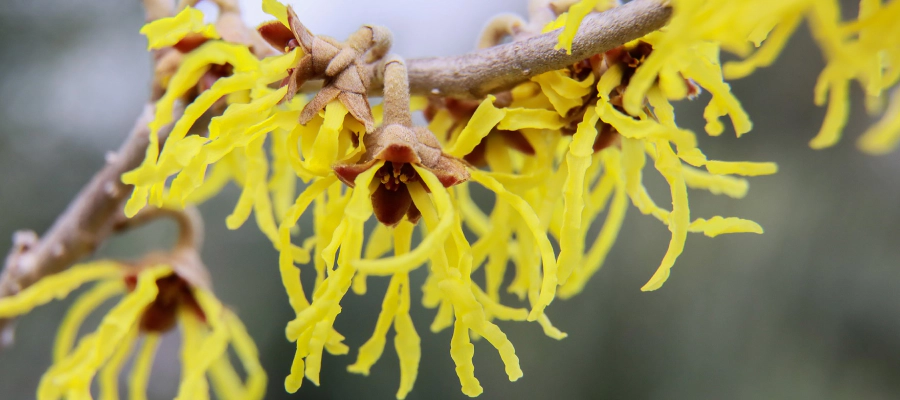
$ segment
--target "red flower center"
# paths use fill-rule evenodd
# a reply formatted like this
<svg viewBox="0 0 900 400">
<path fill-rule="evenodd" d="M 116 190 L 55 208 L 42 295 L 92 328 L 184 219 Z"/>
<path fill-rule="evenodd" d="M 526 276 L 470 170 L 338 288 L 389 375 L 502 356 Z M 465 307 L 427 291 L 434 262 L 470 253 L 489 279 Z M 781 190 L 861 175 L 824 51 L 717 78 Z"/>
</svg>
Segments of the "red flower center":
<svg viewBox="0 0 900 400">
<path fill-rule="evenodd" d="M 139 326 L 141 331 L 162 333 L 172 329 L 175 325 L 180 307 L 186 307 L 198 317 L 202 322 L 206 321 L 205 315 L 193 294 L 189 283 L 177 275 L 173 274 L 156 280 L 158 294 L 152 303 L 147 306 L 142 315 Z M 125 277 L 125 282 L 129 291 L 133 291 L 137 284 L 138 275 L 134 274 Z"/>
</svg>

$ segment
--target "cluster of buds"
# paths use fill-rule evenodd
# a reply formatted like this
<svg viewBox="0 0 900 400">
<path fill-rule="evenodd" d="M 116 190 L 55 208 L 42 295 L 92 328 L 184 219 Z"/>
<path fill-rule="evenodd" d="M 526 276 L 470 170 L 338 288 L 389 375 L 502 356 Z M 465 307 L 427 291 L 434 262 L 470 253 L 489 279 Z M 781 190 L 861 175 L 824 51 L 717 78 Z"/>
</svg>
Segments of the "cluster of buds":
<svg viewBox="0 0 900 400">
<path fill-rule="evenodd" d="M 390 48 L 392 37 L 390 31 L 385 28 L 377 26 L 364 26 L 351 35 L 346 42 L 340 42 L 330 37 L 313 35 L 300 21 L 292 7 L 286 6 L 287 26 L 280 21 L 267 22 L 257 28 L 260 35 L 275 48 L 287 53 L 299 47 L 303 50 L 303 55 L 295 65 L 288 69 L 289 76 L 281 83 L 289 88 L 282 101 L 290 101 L 308 80 L 324 80 L 324 84 L 313 99 L 304 107 L 300 119 L 300 124 L 306 124 L 336 98 L 342 103 L 353 117 L 365 125 L 367 133 L 374 130 L 374 123 L 368 98 L 371 72 L 374 67 L 373 63 L 381 59 Z"/>
</svg>

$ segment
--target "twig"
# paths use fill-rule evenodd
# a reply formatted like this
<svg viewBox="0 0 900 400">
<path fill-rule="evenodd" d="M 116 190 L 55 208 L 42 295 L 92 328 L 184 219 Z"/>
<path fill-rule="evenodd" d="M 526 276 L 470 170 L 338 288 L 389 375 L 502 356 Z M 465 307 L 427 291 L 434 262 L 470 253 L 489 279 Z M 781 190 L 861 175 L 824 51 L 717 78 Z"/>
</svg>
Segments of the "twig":
<svg viewBox="0 0 900 400">
<path fill-rule="evenodd" d="M 197 208 L 190 204 L 183 209 L 161 208 L 145 208 L 132 218 L 128 218 L 121 212 L 112 224 L 112 230 L 118 233 L 138 228 L 150 222 L 163 218 L 170 218 L 178 224 L 178 238 L 171 249 L 163 252 L 150 252 L 137 262 L 141 265 L 148 266 L 163 264 L 171 265 L 178 276 L 190 283 L 192 287 L 198 287 L 208 290 L 212 290 L 211 279 L 209 272 L 202 260 L 200 254 L 204 236 L 203 220 Z"/>
<path fill-rule="evenodd" d="M 118 214 L 112 225 L 113 232 L 118 233 L 132 230 L 140 227 L 148 223 L 161 218 L 169 218 L 176 222 L 178 226 L 178 237 L 173 247 L 172 251 L 177 251 L 183 248 L 189 248 L 198 250 L 202 247 L 204 239 L 204 231 L 202 218 L 196 207 L 192 205 L 188 205 L 183 209 L 175 209 L 164 207 L 160 208 L 150 207 L 141 210 L 136 216 L 129 218 L 122 213 Z"/>
<path fill-rule="evenodd" d="M 563 50 L 554 50 L 558 38 L 559 30 L 522 40 L 477 51 L 459 56 L 412 59 L 407 60 L 411 93 L 425 95 L 430 94 L 463 98 L 480 98 L 488 94 L 509 88 L 542 73 L 563 68 L 576 62 L 639 38 L 664 26 L 671 15 L 671 9 L 661 0 L 635 0 L 626 4 L 601 13 L 591 14 L 584 19 L 573 42 L 572 53 L 568 54 Z M 374 68 L 375 74 L 372 81 L 372 89 L 378 89 L 381 85 L 380 68 Z"/>
<path fill-rule="evenodd" d="M 398 124 L 409 127 L 413 126 L 411 113 L 409 108 L 410 98 L 408 83 L 408 74 L 404 64 L 404 60 L 398 56 L 393 54 L 386 57 L 384 76 L 385 86 L 383 91 L 384 105 L 384 124 Z"/>
</svg>

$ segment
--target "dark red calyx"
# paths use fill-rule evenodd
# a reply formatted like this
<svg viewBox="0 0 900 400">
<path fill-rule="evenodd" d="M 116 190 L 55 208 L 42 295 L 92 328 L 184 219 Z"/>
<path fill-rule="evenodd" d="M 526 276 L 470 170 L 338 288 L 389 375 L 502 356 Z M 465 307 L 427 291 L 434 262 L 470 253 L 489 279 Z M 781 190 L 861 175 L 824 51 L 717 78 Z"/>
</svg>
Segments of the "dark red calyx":
<svg viewBox="0 0 900 400">
<path fill-rule="evenodd" d="M 195 314 L 203 322 L 207 321 L 205 315 L 193 294 L 192 289 L 188 282 L 175 274 L 173 274 L 157 279 L 156 284 L 158 289 L 158 293 L 154 301 L 147 306 L 141 316 L 139 327 L 142 332 L 164 333 L 173 328 L 177 322 L 178 314 L 182 307 L 187 307 L 187 310 Z M 137 285 L 138 275 L 132 273 L 124 278 L 128 291 L 133 291 Z"/>
</svg>

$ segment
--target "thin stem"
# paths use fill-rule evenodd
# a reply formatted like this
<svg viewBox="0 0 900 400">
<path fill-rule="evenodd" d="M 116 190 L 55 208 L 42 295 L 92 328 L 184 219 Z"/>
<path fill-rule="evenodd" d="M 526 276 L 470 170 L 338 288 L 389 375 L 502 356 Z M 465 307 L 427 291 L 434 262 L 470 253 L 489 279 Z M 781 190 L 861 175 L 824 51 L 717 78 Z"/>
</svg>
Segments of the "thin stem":
<svg viewBox="0 0 900 400">
<path fill-rule="evenodd" d="M 384 118 L 385 124 L 399 124 L 408 127 L 412 127 L 412 119 L 410 109 L 410 105 L 409 84 L 407 70 L 403 59 L 396 55 L 391 55 L 385 60 L 384 75 Z"/>
<path fill-rule="evenodd" d="M 423 95 L 435 95 L 464 98 L 480 98 L 488 94 L 507 89 L 534 76 L 550 71 L 560 69 L 596 54 L 602 53 L 623 44 L 641 37 L 664 26 L 671 15 L 671 9 L 662 0 L 636 0 L 601 13 L 591 14 L 584 19 L 574 39 L 571 55 L 555 48 L 560 30 L 458 56 L 414 59 L 407 60 L 411 93 Z M 378 89 L 381 85 L 378 74 L 373 74 L 372 89 Z"/>
<path fill-rule="evenodd" d="M 501 14 L 489 21 L 478 40 L 476 47 L 479 49 L 489 48 L 501 44 L 504 39 L 515 34 L 517 30 L 522 29 L 529 24 L 519 16 L 514 14 Z"/>
<path fill-rule="evenodd" d="M 134 264 L 140 266 L 152 266 L 162 264 L 170 265 L 178 276 L 187 281 L 192 286 L 212 291 L 210 273 L 201 258 L 200 251 L 204 238 L 203 220 L 197 208 L 191 205 L 186 207 L 182 210 L 167 208 L 146 208 L 130 219 L 121 213 L 112 224 L 112 231 L 119 233 L 138 228 L 161 218 L 170 218 L 178 224 L 178 238 L 171 250 L 160 252 L 149 252 L 142 258 Z"/>
<path fill-rule="evenodd" d="M 203 219 L 195 206 L 189 205 L 182 210 L 167 208 L 145 208 L 133 217 L 129 218 L 122 214 L 119 215 L 117 220 L 113 223 L 113 231 L 117 233 L 135 229 L 155 220 L 162 218 L 169 218 L 176 222 L 178 226 L 178 237 L 172 251 L 175 252 L 179 250 L 188 248 L 199 250 L 202 246 L 204 239 Z"/>
</svg>

